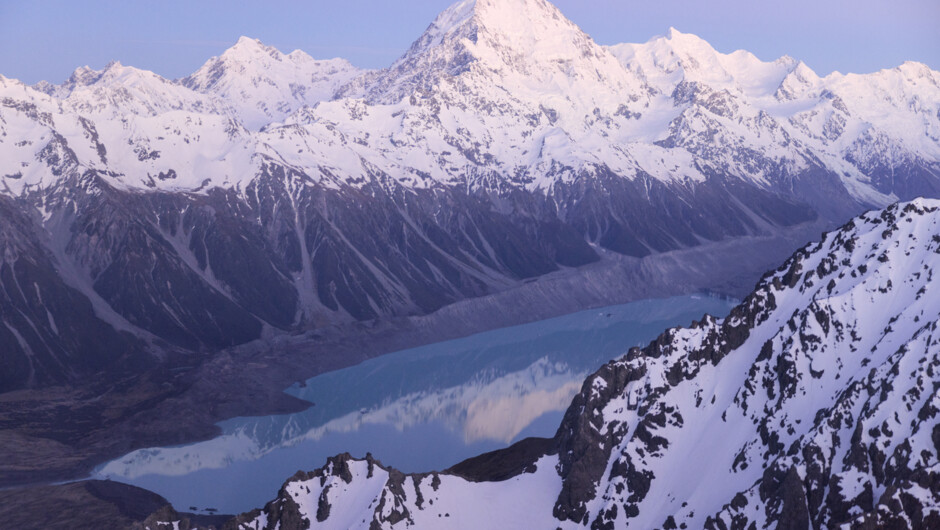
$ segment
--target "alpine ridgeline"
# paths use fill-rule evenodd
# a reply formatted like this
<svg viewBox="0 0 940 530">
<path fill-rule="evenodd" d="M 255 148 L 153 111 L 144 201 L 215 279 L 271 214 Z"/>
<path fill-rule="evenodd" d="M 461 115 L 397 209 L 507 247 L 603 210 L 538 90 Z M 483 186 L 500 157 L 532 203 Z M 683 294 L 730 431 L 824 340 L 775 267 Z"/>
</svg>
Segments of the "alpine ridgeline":
<svg viewBox="0 0 940 530">
<path fill-rule="evenodd" d="M 796 253 L 780 268 L 764 276 L 752 293 L 723 320 L 707 316 L 689 328 L 670 329 L 644 349 L 635 348 L 589 377 L 569 408 L 553 440 L 527 439 L 505 450 L 478 456 L 441 473 L 405 475 L 372 460 L 340 455 L 315 472 L 296 474 L 264 509 L 239 516 L 225 527 L 242 529 L 347 528 L 712 528 L 936 528 L 940 526 L 940 288 L 933 275 L 940 272 L 940 201 L 921 199 L 865 214 Z"/>
<path fill-rule="evenodd" d="M 443 13 L 396 63 L 382 71 L 359 71 L 343 60 L 318 61 L 299 51 L 286 54 L 246 38 L 190 76 L 176 81 L 114 62 L 101 71 L 80 67 L 63 85 L 28 85 L 0 76 L 0 349 L 0 390 L 65 382 L 114 366 L 141 366 L 154 361 L 153 350 L 212 351 L 260 338 L 264 329 L 293 331 L 373 319 L 425 314 L 457 301 L 502 291 L 551 272 L 573 275 L 629 260 L 700 248 L 693 258 L 668 258 L 644 265 L 645 279 L 664 274 L 660 268 L 710 262 L 702 256 L 730 256 L 733 243 L 835 226 L 866 209 L 920 196 L 940 196 L 940 74 L 916 62 L 868 75 L 817 76 L 803 64 L 786 57 L 766 64 L 745 51 L 721 55 L 699 38 L 674 31 L 646 43 L 601 47 L 545 0 L 462 1 Z M 777 263 L 806 239 L 801 235 L 771 246 L 777 254 L 741 253 L 730 266 L 751 285 L 770 258 Z M 571 281 L 568 312 L 605 301 Z M 660 283 L 692 290 L 709 286 L 677 273 Z"/>
</svg>

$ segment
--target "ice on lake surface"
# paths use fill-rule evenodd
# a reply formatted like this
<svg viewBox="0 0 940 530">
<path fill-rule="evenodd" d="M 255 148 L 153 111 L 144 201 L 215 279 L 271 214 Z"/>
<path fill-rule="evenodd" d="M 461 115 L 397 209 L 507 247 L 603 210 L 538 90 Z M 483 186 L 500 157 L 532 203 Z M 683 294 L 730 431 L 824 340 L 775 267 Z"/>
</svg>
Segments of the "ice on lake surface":
<svg viewBox="0 0 940 530">
<path fill-rule="evenodd" d="M 298 414 L 232 419 L 219 424 L 224 433 L 215 439 L 185 446 L 141 449 L 100 467 L 95 477 L 108 478 L 150 489 L 166 497 L 179 510 L 214 508 L 223 513 L 237 513 L 263 506 L 296 471 L 322 467 L 326 458 L 346 451 L 359 458 L 370 452 L 385 464 L 409 473 L 445 469 L 464 459 L 503 447 L 529 436 L 553 437 L 564 412 L 587 376 L 609 360 L 623 355 L 631 346 L 644 345 L 670 326 L 685 325 L 707 313 L 724 317 L 734 303 L 703 294 L 665 299 L 654 299 L 582 312 L 392 353 L 346 369 L 325 373 L 286 391 L 316 405 Z"/>
</svg>

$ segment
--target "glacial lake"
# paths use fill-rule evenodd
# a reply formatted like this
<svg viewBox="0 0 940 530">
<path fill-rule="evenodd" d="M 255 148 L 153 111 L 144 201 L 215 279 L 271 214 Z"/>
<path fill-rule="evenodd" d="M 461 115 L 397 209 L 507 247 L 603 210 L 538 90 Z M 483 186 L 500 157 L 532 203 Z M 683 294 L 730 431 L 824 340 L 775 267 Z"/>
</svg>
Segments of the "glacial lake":
<svg viewBox="0 0 940 530">
<path fill-rule="evenodd" d="M 624 355 L 631 346 L 644 346 L 668 327 L 688 324 L 706 313 L 724 317 L 735 303 L 704 294 L 662 299 L 654 299 L 586 311 L 388 354 L 349 368 L 323 374 L 285 391 L 315 404 L 298 414 L 232 419 L 219 424 L 224 433 L 215 439 L 184 446 L 140 449 L 98 468 L 93 478 L 116 480 L 152 490 L 168 499 L 177 510 L 205 512 L 209 507 L 221 513 L 238 513 L 259 507 L 275 497 L 283 482 L 297 471 L 321 468 L 327 457 L 344 452 L 363 458 L 368 451 L 385 464 L 410 473 L 445 469 L 469 457 L 508 446 L 524 437 L 553 437 L 565 411 L 587 376 L 609 360 Z"/>
</svg>

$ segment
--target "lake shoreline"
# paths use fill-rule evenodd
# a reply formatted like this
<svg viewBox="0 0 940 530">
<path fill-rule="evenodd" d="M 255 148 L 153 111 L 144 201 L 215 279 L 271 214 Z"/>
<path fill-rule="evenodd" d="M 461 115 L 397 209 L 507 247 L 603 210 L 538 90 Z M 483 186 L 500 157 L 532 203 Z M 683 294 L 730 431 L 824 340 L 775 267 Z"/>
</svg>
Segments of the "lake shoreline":
<svg viewBox="0 0 940 530">
<path fill-rule="evenodd" d="M 445 469 L 474 456 L 504 448 L 525 437 L 552 437 L 562 414 L 581 387 L 584 378 L 610 359 L 624 355 L 631 346 L 644 346 L 668 327 L 687 326 L 704 314 L 723 315 L 735 304 L 727 299 L 703 294 L 651 299 L 587 310 L 389 353 L 343 369 L 327 372 L 284 390 L 288 395 L 317 405 L 297 414 L 234 418 L 220 423 L 221 436 L 193 444 L 143 448 L 103 465 L 94 478 L 116 480 L 151 490 L 167 497 L 175 507 L 210 506 L 236 513 L 264 503 L 287 477 L 299 469 L 316 469 L 329 457 L 348 452 L 362 458 L 367 453 L 399 471 L 423 473 Z M 225 488 L 209 487 L 225 483 Z"/>
<path fill-rule="evenodd" d="M 216 424 L 229 418 L 302 410 L 310 405 L 281 392 L 295 382 L 401 349 L 564 314 L 643 299 L 706 292 L 738 298 L 749 292 L 759 277 L 782 257 L 819 233 L 821 223 L 809 223 L 772 236 L 753 236 L 639 258 L 605 254 L 602 261 L 576 269 L 565 269 L 500 292 L 451 304 L 429 315 L 330 327 L 294 336 L 283 335 L 215 353 L 211 357 L 186 360 L 118 381 L 92 380 L 82 385 L 0 393 L 0 453 L 8 457 L 0 462 L 0 487 L 81 479 L 99 465 L 139 447 L 186 443 L 209 439 L 219 434 Z M 180 366 L 190 366 L 186 371 L 172 372 Z"/>
</svg>

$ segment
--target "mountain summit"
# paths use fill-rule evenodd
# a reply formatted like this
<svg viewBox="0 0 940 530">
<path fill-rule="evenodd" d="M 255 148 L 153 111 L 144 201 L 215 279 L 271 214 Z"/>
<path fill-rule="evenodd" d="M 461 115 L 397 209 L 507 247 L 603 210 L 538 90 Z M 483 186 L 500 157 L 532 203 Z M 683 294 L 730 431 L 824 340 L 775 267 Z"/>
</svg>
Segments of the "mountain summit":
<svg viewBox="0 0 940 530">
<path fill-rule="evenodd" d="M 259 40 L 243 37 L 221 55 L 210 59 L 200 69 L 180 81 L 183 86 L 204 94 L 211 94 L 223 99 L 235 107 L 243 123 L 248 129 L 256 130 L 272 122 L 280 121 L 298 109 L 332 98 L 338 88 L 362 72 L 343 59 L 317 60 L 300 50 L 285 54 L 273 47 L 265 45 Z"/>
<path fill-rule="evenodd" d="M 630 78 L 613 57 L 551 4 L 543 0 L 465 0 L 452 6 L 442 13 L 400 59 L 388 69 L 361 83 L 366 98 L 373 102 L 394 103 L 418 91 L 426 91 L 449 84 L 452 78 L 463 77 L 462 83 L 481 89 L 488 83 L 492 89 L 548 94 L 561 88 L 570 89 L 569 97 L 578 95 L 579 89 L 591 93 L 627 90 L 631 85 Z"/>
</svg>

